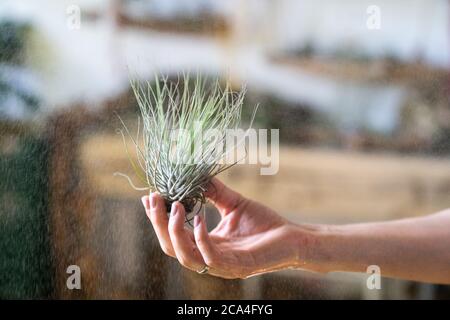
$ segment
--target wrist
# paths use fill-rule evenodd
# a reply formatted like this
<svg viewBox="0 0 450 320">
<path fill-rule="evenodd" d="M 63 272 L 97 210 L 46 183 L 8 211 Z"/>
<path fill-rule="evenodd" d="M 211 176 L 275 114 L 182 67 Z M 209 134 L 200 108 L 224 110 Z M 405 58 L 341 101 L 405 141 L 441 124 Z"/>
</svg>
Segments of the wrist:
<svg viewBox="0 0 450 320">
<path fill-rule="evenodd" d="M 333 262 L 332 250 L 333 238 L 332 228 L 326 225 L 314 224 L 300 224 L 298 225 L 292 224 L 292 240 L 295 253 L 292 263 L 292 267 L 312 271 L 324 273 L 331 271 Z"/>
</svg>

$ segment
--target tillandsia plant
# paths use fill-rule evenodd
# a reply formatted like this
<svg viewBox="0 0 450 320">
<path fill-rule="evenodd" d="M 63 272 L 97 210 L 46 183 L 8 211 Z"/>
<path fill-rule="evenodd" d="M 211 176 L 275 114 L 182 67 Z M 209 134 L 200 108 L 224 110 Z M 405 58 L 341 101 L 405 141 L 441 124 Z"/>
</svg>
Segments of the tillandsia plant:
<svg viewBox="0 0 450 320">
<path fill-rule="evenodd" d="M 157 191 L 165 200 L 167 211 L 170 212 L 171 203 L 180 201 L 186 209 L 188 222 L 201 209 L 206 201 L 204 194 L 214 176 L 227 169 L 239 161 L 227 162 L 227 155 L 234 150 L 225 144 L 228 130 L 237 130 L 240 124 L 245 91 L 243 87 L 237 92 L 233 92 L 228 82 L 222 90 L 219 79 L 207 82 L 198 75 L 193 79 L 184 74 L 181 81 L 171 82 L 166 78 L 160 79 L 156 77 L 154 85 L 148 82 L 144 84 L 131 80 L 131 85 L 141 112 L 143 127 L 140 135 L 139 120 L 137 137 L 133 138 L 122 120 L 125 130 L 130 136 L 136 148 L 137 162 L 128 156 L 136 174 L 145 186 L 141 188 L 135 187 L 129 177 L 119 173 L 127 178 L 132 186 L 137 190 Z M 250 121 L 250 128 L 256 112 L 256 107 Z M 143 149 L 139 144 L 141 138 L 143 143 Z M 198 203 L 198 210 L 193 211 Z"/>
</svg>

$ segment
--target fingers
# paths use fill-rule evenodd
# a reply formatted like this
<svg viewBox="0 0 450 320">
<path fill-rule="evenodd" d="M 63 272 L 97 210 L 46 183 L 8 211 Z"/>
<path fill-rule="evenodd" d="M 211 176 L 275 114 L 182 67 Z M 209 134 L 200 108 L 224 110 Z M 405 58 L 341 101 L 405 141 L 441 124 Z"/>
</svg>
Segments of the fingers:
<svg viewBox="0 0 450 320">
<path fill-rule="evenodd" d="M 223 216 L 237 208 L 244 199 L 240 194 L 229 188 L 224 184 L 216 178 L 212 178 L 211 182 L 205 195 L 219 210 L 222 215 Z"/>
<path fill-rule="evenodd" d="M 199 250 L 206 264 L 211 268 L 220 269 L 219 260 L 219 256 L 218 252 L 216 248 L 213 244 L 207 231 L 206 226 L 203 219 L 198 215 L 194 219 L 194 234 L 196 243 Z"/>
<path fill-rule="evenodd" d="M 175 254 L 180 263 L 187 268 L 194 271 L 200 270 L 206 265 L 193 239 L 192 233 L 184 227 L 185 217 L 185 211 L 183 205 L 177 201 L 172 204 L 171 214 L 168 227 L 170 237 Z"/>
<path fill-rule="evenodd" d="M 192 233 L 184 228 L 185 216 L 184 207 L 178 202 L 173 203 L 170 218 L 167 217 L 164 200 L 158 193 L 153 193 L 149 196 L 144 196 L 142 199 L 147 214 L 154 228 L 162 250 L 168 255 L 177 258 L 182 265 L 192 270 L 197 271 L 203 268 L 205 264 L 198 249 L 195 244 Z"/>
<path fill-rule="evenodd" d="M 141 199 L 143 203 L 146 210 L 146 213 L 151 222 L 153 226 L 161 247 L 164 253 L 170 256 L 175 257 L 175 252 L 173 248 L 168 229 L 168 224 L 169 220 L 167 216 L 164 200 L 158 193 L 153 193 L 149 196 L 145 196 Z"/>
<path fill-rule="evenodd" d="M 205 224 L 204 219 L 197 215 L 194 219 L 194 235 L 197 246 L 200 252 L 205 263 L 210 267 L 209 274 L 219 277 L 227 279 L 234 279 L 241 277 L 234 272 L 233 271 L 233 267 L 227 264 L 223 254 L 218 249 L 210 237 Z"/>
<path fill-rule="evenodd" d="M 167 217 L 164 200 L 158 193 L 152 193 L 151 195 L 142 197 L 142 202 L 146 210 L 146 212 L 154 228 L 162 250 L 168 255 L 177 258 L 183 266 L 193 271 L 198 271 L 202 269 L 207 265 L 210 267 L 209 274 L 225 278 L 236 278 L 234 275 L 228 274 L 222 266 L 219 252 L 213 243 L 210 238 L 203 219 L 198 216 L 195 217 L 194 224 L 194 234 L 189 230 L 184 227 L 185 219 L 185 211 L 183 205 L 178 202 L 173 202 L 170 218 Z"/>
</svg>

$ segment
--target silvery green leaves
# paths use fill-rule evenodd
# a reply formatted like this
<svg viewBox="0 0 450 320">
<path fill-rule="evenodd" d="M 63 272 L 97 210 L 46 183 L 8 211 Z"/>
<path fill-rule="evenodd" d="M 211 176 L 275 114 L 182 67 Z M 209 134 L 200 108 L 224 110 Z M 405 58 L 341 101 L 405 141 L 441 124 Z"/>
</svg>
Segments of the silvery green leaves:
<svg viewBox="0 0 450 320">
<path fill-rule="evenodd" d="M 159 192 L 165 199 L 169 210 L 172 201 L 180 201 L 185 207 L 187 212 L 192 212 L 196 204 L 205 202 L 204 193 L 211 179 L 216 175 L 234 164 L 226 161 L 227 154 L 231 151 L 226 145 L 226 137 L 227 131 L 237 129 L 240 124 L 245 89 L 234 93 L 228 83 L 222 88 L 218 79 L 211 81 L 206 81 L 198 75 L 193 79 L 186 75 L 174 82 L 164 79 L 156 78 L 154 83 L 139 83 L 135 81 L 131 82 L 141 113 L 143 125 L 141 132 L 133 141 L 136 147 L 138 162 L 134 162 L 130 159 L 134 169 L 143 182 L 150 190 Z M 139 138 L 143 143 L 142 149 L 138 144 Z"/>
</svg>

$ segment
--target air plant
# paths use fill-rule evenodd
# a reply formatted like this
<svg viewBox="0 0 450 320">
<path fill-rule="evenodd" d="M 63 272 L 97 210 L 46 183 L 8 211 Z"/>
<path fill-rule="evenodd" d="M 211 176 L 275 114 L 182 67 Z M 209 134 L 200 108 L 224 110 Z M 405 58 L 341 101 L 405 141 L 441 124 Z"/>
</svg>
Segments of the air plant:
<svg viewBox="0 0 450 320">
<path fill-rule="evenodd" d="M 182 83 L 176 82 L 170 82 L 166 77 L 160 81 L 157 76 L 153 86 L 148 81 L 144 84 L 131 80 L 131 85 L 141 112 L 143 127 L 140 135 L 139 120 L 137 137 L 133 138 L 124 122 L 120 119 L 126 132 L 131 138 L 136 149 L 137 162 L 129 156 L 130 162 L 137 176 L 144 185 L 142 188 L 136 187 L 128 176 L 116 173 L 126 177 L 133 188 L 139 190 L 157 191 L 165 200 L 166 208 L 169 213 L 172 202 L 179 201 L 184 205 L 190 221 L 194 215 L 200 211 L 206 201 L 204 194 L 208 187 L 212 178 L 221 172 L 229 168 L 237 162 L 227 163 L 226 158 L 229 152 L 233 152 L 226 144 L 226 135 L 228 129 L 238 129 L 241 121 L 241 113 L 245 91 L 243 87 L 239 92 L 233 92 L 228 82 L 223 90 L 218 79 L 208 83 L 198 75 L 193 81 L 188 75 L 184 75 Z M 250 128 L 256 112 L 255 107 L 250 123 Z M 139 147 L 140 138 L 143 143 L 143 148 Z M 199 209 L 192 213 L 197 204 Z M 125 142 L 125 135 L 121 132 Z"/>
</svg>

